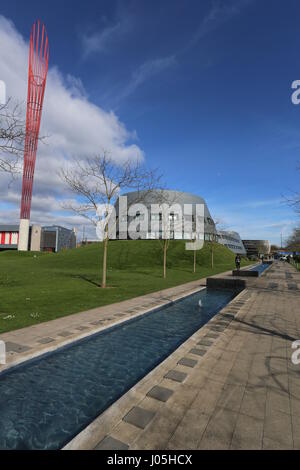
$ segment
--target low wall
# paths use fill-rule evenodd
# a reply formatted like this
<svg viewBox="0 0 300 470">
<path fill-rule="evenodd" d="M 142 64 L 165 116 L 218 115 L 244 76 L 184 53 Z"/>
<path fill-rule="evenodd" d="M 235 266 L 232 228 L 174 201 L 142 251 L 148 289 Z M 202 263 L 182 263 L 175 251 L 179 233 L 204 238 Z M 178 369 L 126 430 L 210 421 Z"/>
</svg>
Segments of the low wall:
<svg viewBox="0 0 300 470">
<path fill-rule="evenodd" d="M 233 270 L 232 273 L 233 276 L 246 277 L 257 277 L 259 276 L 259 272 L 258 271 L 244 270 Z"/>
<path fill-rule="evenodd" d="M 207 289 L 228 289 L 233 290 L 239 292 L 244 289 L 246 288 L 246 281 L 242 279 L 238 278 L 224 277 L 209 277 L 211 278 L 207 278 Z"/>
</svg>

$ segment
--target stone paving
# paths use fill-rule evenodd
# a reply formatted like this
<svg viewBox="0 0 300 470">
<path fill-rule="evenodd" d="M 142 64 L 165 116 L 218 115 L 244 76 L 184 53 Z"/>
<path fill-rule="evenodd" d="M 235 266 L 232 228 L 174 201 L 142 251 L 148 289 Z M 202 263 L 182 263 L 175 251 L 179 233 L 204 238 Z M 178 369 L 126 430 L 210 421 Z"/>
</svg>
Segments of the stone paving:
<svg viewBox="0 0 300 470">
<path fill-rule="evenodd" d="M 170 449 L 300 449 L 300 365 L 293 365 L 291 359 L 293 341 L 300 339 L 300 275 L 287 263 L 277 262 L 262 277 L 254 281 L 217 315 L 156 368 L 67 445 L 66 449 Z"/>
</svg>

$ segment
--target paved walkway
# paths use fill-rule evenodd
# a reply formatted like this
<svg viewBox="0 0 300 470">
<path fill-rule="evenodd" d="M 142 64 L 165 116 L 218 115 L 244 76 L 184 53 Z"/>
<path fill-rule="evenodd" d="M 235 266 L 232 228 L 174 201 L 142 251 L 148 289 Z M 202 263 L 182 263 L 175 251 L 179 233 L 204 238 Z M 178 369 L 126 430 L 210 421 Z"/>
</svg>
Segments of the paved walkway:
<svg viewBox="0 0 300 470">
<path fill-rule="evenodd" d="M 69 444 L 66 448 L 127 449 L 300 449 L 300 367 L 291 363 L 292 342 L 300 338 L 300 275 L 288 263 L 275 263 L 261 278 L 256 280 L 231 303 L 129 392 L 105 412 Z"/>
</svg>

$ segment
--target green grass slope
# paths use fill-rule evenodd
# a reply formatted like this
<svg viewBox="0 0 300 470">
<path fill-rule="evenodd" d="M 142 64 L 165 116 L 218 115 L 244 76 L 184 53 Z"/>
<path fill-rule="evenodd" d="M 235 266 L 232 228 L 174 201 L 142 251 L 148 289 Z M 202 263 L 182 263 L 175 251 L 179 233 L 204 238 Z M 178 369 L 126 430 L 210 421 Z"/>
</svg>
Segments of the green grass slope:
<svg viewBox="0 0 300 470">
<path fill-rule="evenodd" d="M 16 329 L 95 307 L 105 305 L 190 281 L 234 268 L 234 254 L 222 245 L 214 244 L 214 269 L 210 269 L 210 248 L 207 243 L 202 250 L 197 253 L 197 272 L 193 274 L 193 253 L 185 250 L 184 241 L 171 241 L 168 249 L 167 280 L 162 278 L 162 250 L 159 240 L 131 241 L 110 241 L 108 252 L 108 288 L 104 290 L 98 287 L 101 281 L 102 253 L 101 243 L 96 243 L 76 249 L 63 251 L 57 254 L 8 251 L 0 253 L 0 332 Z"/>
</svg>

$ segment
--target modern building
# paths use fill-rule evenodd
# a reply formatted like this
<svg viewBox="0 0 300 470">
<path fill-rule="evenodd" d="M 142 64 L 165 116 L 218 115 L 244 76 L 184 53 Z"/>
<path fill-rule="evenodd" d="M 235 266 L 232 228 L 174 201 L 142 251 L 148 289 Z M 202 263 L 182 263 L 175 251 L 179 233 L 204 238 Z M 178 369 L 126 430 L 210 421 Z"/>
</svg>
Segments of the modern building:
<svg viewBox="0 0 300 470">
<path fill-rule="evenodd" d="M 218 242 L 223 245 L 230 249 L 233 253 L 238 254 L 242 256 L 246 256 L 247 254 L 246 250 L 240 237 L 240 236 L 237 232 L 231 231 L 218 231 Z"/>
<path fill-rule="evenodd" d="M 18 247 L 19 231 L 19 225 L 0 225 L 0 249 L 17 249 Z"/>
<path fill-rule="evenodd" d="M 132 192 L 122 195 L 127 198 L 125 211 L 120 208 L 120 199 L 118 199 L 115 205 L 116 215 L 116 238 L 123 239 L 133 238 L 129 233 L 130 225 L 132 221 L 137 225 L 136 238 L 147 239 L 158 239 L 163 238 L 164 226 L 166 216 L 168 221 L 170 234 L 169 238 L 174 239 L 194 240 L 196 238 L 208 240 L 216 240 L 216 230 L 215 225 L 205 201 L 202 197 L 184 192 L 168 190 L 163 191 L 137 192 Z M 203 225 L 202 233 L 196 231 L 196 223 Z M 141 210 L 132 210 L 135 204 L 141 205 Z M 160 209 L 164 204 L 169 208 L 166 212 Z M 186 227 L 191 228 L 186 231 Z"/>
<path fill-rule="evenodd" d="M 266 255 L 270 254 L 271 249 L 270 242 L 267 240 L 242 240 L 244 246 L 246 250 L 247 254 L 248 257 L 255 256 L 253 257 L 258 257 L 261 255 Z"/>
<path fill-rule="evenodd" d="M 42 228 L 41 241 L 41 251 L 47 251 L 58 252 L 63 249 L 74 248 L 76 247 L 76 234 L 74 229 L 70 230 L 60 226 L 47 226 Z"/>
<path fill-rule="evenodd" d="M 58 226 L 42 227 L 38 225 L 31 225 L 29 229 L 28 250 L 33 251 L 48 251 L 57 252 L 63 249 L 72 248 L 76 248 L 76 236 L 75 229 L 71 230 Z M 14 249 L 18 249 L 19 231 L 19 225 L 0 225 L 0 250 Z"/>
</svg>

